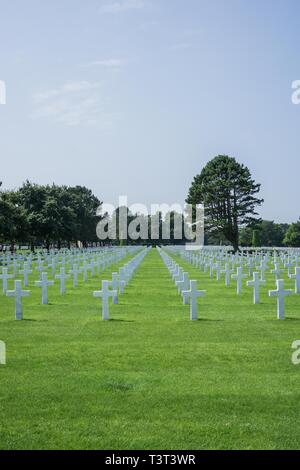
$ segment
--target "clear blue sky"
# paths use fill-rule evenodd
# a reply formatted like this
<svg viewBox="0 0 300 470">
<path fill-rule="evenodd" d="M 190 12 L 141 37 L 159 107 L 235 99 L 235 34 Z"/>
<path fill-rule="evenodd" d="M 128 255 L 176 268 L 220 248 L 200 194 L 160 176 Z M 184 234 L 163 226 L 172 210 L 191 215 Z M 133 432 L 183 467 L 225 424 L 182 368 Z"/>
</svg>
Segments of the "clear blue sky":
<svg viewBox="0 0 300 470">
<path fill-rule="evenodd" d="M 0 105 L 0 150 L 2 169 L 0 178 L 6 188 L 18 187 L 26 178 L 38 183 L 79 184 L 88 186 L 106 203 L 116 203 L 119 193 L 128 195 L 130 203 L 183 203 L 193 176 L 201 171 L 204 164 L 217 154 L 228 154 L 248 165 L 257 181 L 262 183 L 262 194 L 266 201 L 260 212 L 264 218 L 285 222 L 296 220 L 300 216 L 299 198 L 300 157 L 299 153 L 300 107 L 291 103 L 291 83 L 300 77 L 300 2 L 295 0 L 130 0 L 0 0 L 0 79 L 7 83 L 7 105 Z"/>
</svg>

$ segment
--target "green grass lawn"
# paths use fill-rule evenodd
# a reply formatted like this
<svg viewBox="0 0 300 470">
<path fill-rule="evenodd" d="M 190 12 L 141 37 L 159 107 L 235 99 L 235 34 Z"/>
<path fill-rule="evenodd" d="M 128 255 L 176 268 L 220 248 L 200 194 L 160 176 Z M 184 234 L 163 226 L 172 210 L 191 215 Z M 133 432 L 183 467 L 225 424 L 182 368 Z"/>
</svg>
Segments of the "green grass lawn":
<svg viewBox="0 0 300 470">
<path fill-rule="evenodd" d="M 208 290 L 206 299 L 199 299 L 199 322 L 189 321 L 189 306 L 184 306 L 170 275 L 157 251 L 153 249 L 146 257 L 118 304 L 110 307 L 112 321 L 103 322 L 101 318 L 101 300 L 92 297 L 92 291 L 100 288 L 99 276 L 86 283 L 81 282 L 78 289 L 70 288 L 65 296 L 60 296 L 58 284 L 49 290 L 50 306 L 41 306 L 41 289 L 30 286 L 32 295 L 24 300 L 24 321 L 16 322 L 14 318 L 14 299 L 0 296 L 0 339 L 7 344 L 7 366 L 0 366 L 0 449 L 281 449 L 300 449 L 300 367 L 291 363 L 291 343 L 300 337 L 300 296 L 289 297 L 286 302 L 287 320 L 276 320 L 276 299 L 267 297 L 267 288 L 262 289 L 262 304 L 254 306 L 252 302 L 252 288 L 244 288 L 243 296 L 237 297 L 235 283 L 226 289 L 223 278 L 219 283 L 180 259 L 181 264 L 190 272 L 191 278 L 199 280 L 199 288 Z M 275 288 L 273 276 L 269 277 L 268 288 Z M 102 278 L 108 278 L 115 266 L 103 273 Z M 293 283 L 287 280 L 286 287 L 292 287 Z"/>
</svg>

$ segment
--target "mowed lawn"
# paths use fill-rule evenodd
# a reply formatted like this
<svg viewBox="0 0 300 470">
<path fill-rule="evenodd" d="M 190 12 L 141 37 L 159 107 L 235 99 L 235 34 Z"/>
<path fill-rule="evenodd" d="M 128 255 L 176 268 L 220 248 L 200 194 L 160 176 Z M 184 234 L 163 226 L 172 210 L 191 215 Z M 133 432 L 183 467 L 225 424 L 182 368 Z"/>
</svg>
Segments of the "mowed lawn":
<svg viewBox="0 0 300 470">
<path fill-rule="evenodd" d="M 189 306 L 184 306 L 168 271 L 156 250 L 151 249 L 118 304 L 110 307 L 112 321 L 103 322 L 101 318 L 101 300 L 92 297 L 92 291 L 100 288 L 100 277 L 94 277 L 74 290 L 71 286 L 65 296 L 60 296 L 58 283 L 49 290 L 50 306 L 41 306 L 41 290 L 31 285 L 32 295 L 24 300 L 24 321 L 16 322 L 14 318 L 14 299 L 0 296 L 0 339 L 7 344 L 7 366 L 0 366 L 0 449 L 269 449 L 300 448 L 300 367 L 291 363 L 291 343 L 300 337 L 300 296 L 292 296 L 286 300 L 287 320 L 276 320 L 276 299 L 267 297 L 267 288 L 263 288 L 262 304 L 254 306 L 252 302 L 252 288 L 244 288 L 243 296 L 237 297 L 235 283 L 226 289 L 223 278 L 219 283 L 185 262 L 179 261 L 208 293 L 205 299 L 199 299 L 199 322 L 189 321 Z M 109 278 L 110 272 L 117 270 L 114 266 L 103 274 L 101 278 Z M 273 276 L 269 276 L 268 288 L 275 288 Z M 286 287 L 292 287 L 293 283 L 287 280 Z"/>
</svg>

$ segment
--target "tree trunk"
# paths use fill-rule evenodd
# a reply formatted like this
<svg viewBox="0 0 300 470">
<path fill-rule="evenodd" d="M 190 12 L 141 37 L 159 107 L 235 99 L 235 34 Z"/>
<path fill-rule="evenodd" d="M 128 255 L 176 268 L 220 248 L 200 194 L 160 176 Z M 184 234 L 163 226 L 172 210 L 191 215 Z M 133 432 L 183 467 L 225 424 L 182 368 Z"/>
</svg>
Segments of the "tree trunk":
<svg viewBox="0 0 300 470">
<path fill-rule="evenodd" d="M 238 239 L 237 241 L 236 239 L 232 241 L 233 248 L 234 252 L 235 253 L 239 251 L 239 244 Z"/>
</svg>

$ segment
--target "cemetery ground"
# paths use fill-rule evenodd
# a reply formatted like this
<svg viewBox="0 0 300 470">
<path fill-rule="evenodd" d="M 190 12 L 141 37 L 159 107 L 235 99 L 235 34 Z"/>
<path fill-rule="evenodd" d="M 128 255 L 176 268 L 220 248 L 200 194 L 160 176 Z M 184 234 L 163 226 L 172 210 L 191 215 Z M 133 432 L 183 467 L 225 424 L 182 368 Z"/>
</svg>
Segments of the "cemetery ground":
<svg viewBox="0 0 300 470">
<path fill-rule="evenodd" d="M 104 323 L 101 316 L 101 300 L 93 297 L 92 292 L 101 288 L 100 279 L 109 279 L 116 265 L 85 283 L 81 280 L 78 288 L 74 289 L 69 279 L 67 294 L 61 296 L 58 283 L 49 289 L 49 305 L 41 305 L 41 289 L 33 286 L 37 276 L 30 278 L 31 296 L 23 299 L 24 321 L 14 321 L 14 299 L 0 295 L 0 339 L 6 342 L 8 363 L 0 368 L 0 449 L 297 449 L 300 445 L 300 367 L 291 363 L 291 343 L 300 337 L 300 295 L 286 298 L 286 319 L 280 322 L 276 317 L 276 299 L 268 297 L 268 289 L 275 288 L 274 276 L 267 274 L 267 286 L 262 288 L 261 304 L 253 306 L 253 290 L 244 284 L 242 296 L 237 296 L 235 281 L 226 289 L 223 276 L 221 281 L 211 280 L 208 274 L 175 257 L 198 283 L 198 288 L 207 290 L 206 297 L 199 299 L 199 321 L 191 322 L 189 318 L 189 305 L 184 306 L 170 275 L 158 252 L 154 248 L 147 255 L 116 306 L 110 303 L 110 321 Z M 293 288 L 294 284 L 285 274 L 286 288 Z"/>
</svg>

